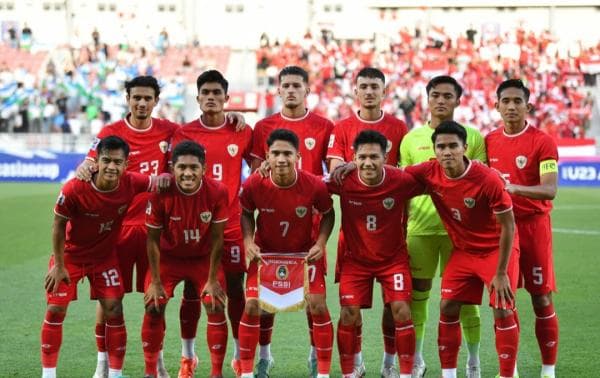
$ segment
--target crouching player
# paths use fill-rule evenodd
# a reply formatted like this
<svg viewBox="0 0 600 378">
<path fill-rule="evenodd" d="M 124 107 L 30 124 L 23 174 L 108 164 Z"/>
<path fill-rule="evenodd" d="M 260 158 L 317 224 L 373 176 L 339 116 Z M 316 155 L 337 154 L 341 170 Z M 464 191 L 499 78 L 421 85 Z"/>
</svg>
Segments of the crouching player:
<svg viewBox="0 0 600 378">
<path fill-rule="evenodd" d="M 207 333 L 208 347 L 211 354 L 211 377 L 221 377 L 223 360 L 225 356 L 228 332 L 224 311 L 225 296 L 224 291 L 224 277 L 219 265 L 223 246 L 224 228 L 227 220 L 228 200 L 226 187 L 220 183 L 204 176 L 205 158 L 204 148 L 194 142 L 184 141 L 175 147 L 172 154 L 173 173 L 175 184 L 171 186 L 169 191 L 152 196 L 146 209 L 148 233 L 147 246 L 150 270 L 146 277 L 144 298 L 146 307 L 142 328 L 142 337 L 145 365 L 145 376 L 157 377 L 157 361 L 162 345 L 165 329 L 164 311 L 168 298 L 172 297 L 175 286 L 184 280 L 193 284 L 199 296 L 203 298 L 208 320 Z M 184 374 L 178 376 L 192 377 L 198 360 L 195 356 L 193 366 Z"/>
</svg>

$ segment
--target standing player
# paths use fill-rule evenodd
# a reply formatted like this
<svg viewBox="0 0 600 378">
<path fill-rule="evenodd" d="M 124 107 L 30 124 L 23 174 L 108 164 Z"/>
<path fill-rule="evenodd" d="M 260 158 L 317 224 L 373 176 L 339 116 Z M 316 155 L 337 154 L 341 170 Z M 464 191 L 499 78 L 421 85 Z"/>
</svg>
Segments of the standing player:
<svg viewBox="0 0 600 378">
<path fill-rule="evenodd" d="M 422 355 L 423 350 L 425 331 L 428 315 L 428 305 L 431 287 L 439 263 L 441 275 L 448 260 L 452 247 L 451 241 L 429 196 L 425 195 L 411 199 L 408 222 L 407 242 L 413 280 L 413 294 L 411 308 L 416 334 L 416 343 L 415 364 L 413 376 L 419 378 L 425 375 L 426 365 Z M 443 122 L 452 120 L 455 107 L 459 106 L 462 88 L 455 79 L 449 76 L 436 76 L 426 85 L 431 120 L 422 127 L 411 130 L 402 141 L 400 149 L 400 162 L 403 167 L 425 162 L 435 157 L 435 152 L 430 138 L 438 126 Z M 460 318 L 468 350 L 467 378 L 480 378 L 479 346 L 480 342 L 480 318 L 478 306 L 464 305 L 461 310 Z M 485 147 L 483 138 L 477 129 L 466 127 L 467 135 L 467 143 L 469 147 L 464 154 L 470 159 L 485 161 Z"/>
<path fill-rule="evenodd" d="M 397 166 L 399 162 L 399 151 L 400 143 L 408 131 L 404 122 L 382 111 L 381 105 L 385 92 L 385 76 L 381 71 L 375 68 L 368 67 L 360 70 L 357 75 L 354 92 L 360 104 L 360 108 L 358 112 L 336 124 L 331 137 L 327 153 L 327 158 L 329 162 L 329 172 L 333 171 L 336 167 L 343 163 L 352 161 L 354 153 L 353 146 L 353 141 L 361 131 L 369 129 L 379 131 L 387 140 L 386 152 L 387 156 L 386 164 Z M 395 343 L 395 329 L 393 317 L 389 307 L 385 305 L 382 323 L 385 349 L 381 371 L 384 376 L 391 374 L 394 369 L 396 348 Z M 359 320 L 356 335 L 357 335 L 355 363 L 355 368 L 360 376 L 365 376 L 365 369 L 361 351 L 362 324 Z M 344 250 L 342 233 L 340 233 L 338 244 L 338 254 Z"/>
<path fill-rule="evenodd" d="M 394 325 L 393 352 L 386 350 L 393 357 L 398 353 L 401 378 L 411 378 L 415 346 L 415 334 L 410 312 L 411 284 L 410 271 L 404 231 L 398 230 L 397 221 L 405 218 L 405 204 L 410 198 L 423 193 L 423 187 L 413 177 L 394 167 L 384 166 L 388 141 L 381 133 L 369 129 L 359 133 L 353 143 L 354 161 L 358 169 L 344 180 L 341 185 L 329 182 L 329 189 L 340 196 L 340 204 L 342 212 L 342 229 L 345 237 L 344 250 L 339 254 L 340 278 L 339 291 L 341 310 L 337 336 L 343 377 L 357 377 L 354 368 L 356 334 L 361 325 L 360 308 L 371 308 L 372 301 L 373 283 L 375 279 L 381 283 L 384 302 L 391 309 Z M 381 372 L 382 376 L 397 376 L 392 362 Z"/>
<path fill-rule="evenodd" d="M 506 188 L 511 195 L 515 208 L 516 222 L 520 238 L 520 270 L 524 280 L 525 287 L 531 296 L 534 311 L 536 315 L 535 330 L 542 358 L 541 378 L 553 378 L 557 358 L 559 331 L 558 319 L 555 313 L 551 293 L 556 290 L 552 253 L 552 242 L 550 212 L 552 208 L 551 200 L 556 196 L 558 176 L 557 171 L 558 151 L 554 140 L 544 132 L 526 123 L 526 116 L 532 106 L 528 103 L 530 92 L 521 81 L 512 79 L 501 83 L 497 90 L 498 101 L 496 107 L 503 120 L 504 127 L 497 129 L 486 136 L 486 143 L 489 165 L 502 173 L 507 182 Z"/>
<path fill-rule="evenodd" d="M 275 129 L 267 139 L 270 174 L 267 178 L 257 174 L 251 175 L 244 184 L 240 196 L 242 208 L 242 227 L 247 256 L 250 261 L 246 286 L 246 305 L 239 328 L 242 371 L 242 377 L 253 377 L 253 367 L 256 345 L 259 340 L 259 309 L 257 280 L 258 270 L 258 262 L 262 260 L 261 253 L 308 253 L 306 257 L 309 274 L 309 293 L 307 297 L 308 307 L 313 320 L 313 336 L 317 358 L 318 377 L 322 378 L 329 377 L 333 340 L 333 328 L 326 302 L 326 290 L 324 264 L 320 263 L 324 256 L 325 246 L 334 224 L 334 214 L 331 198 L 324 183 L 312 174 L 296 169 L 299 145 L 298 137 L 291 131 L 284 129 Z M 322 215 L 318 236 L 314 237 L 311 211 L 314 207 Z M 265 378 L 269 376 L 264 366 L 259 366 L 257 378 Z M 260 212 L 255 223 L 254 215 L 255 209 Z"/>
<path fill-rule="evenodd" d="M 268 117 L 258 122 L 254 129 L 252 149 L 251 154 L 253 158 L 252 166 L 253 170 L 257 168 L 263 163 L 263 168 L 268 167 L 266 160 L 267 140 L 271 132 L 276 129 L 281 128 L 293 131 L 299 138 L 299 157 L 296 167 L 316 175 L 322 175 L 329 140 L 333 127 L 332 122 L 309 111 L 305 106 L 305 100 L 310 90 L 308 84 L 308 73 L 302 68 L 295 66 L 288 66 L 281 70 L 278 77 L 279 81 L 278 92 L 283 104 L 281 112 Z M 259 367 L 260 371 L 268 372 L 273 364 L 273 359 L 270 351 L 270 347 L 274 315 L 269 314 L 261 317 L 261 330 L 259 344 Z M 313 339 L 311 336 L 311 350 L 309 362 L 309 367 L 312 375 L 314 375 L 316 356 Z M 314 217 L 313 231 L 316 237 L 320 221 L 319 217 Z M 312 322 L 309 312 L 306 312 L 310 330 L 312 330 Z M 326 272 L 326 259 L 318 261 Z"/>
<path fill-rule="evenodd" d="M 199 119 L 193 121 L 178 129 L 173 137 L 172 146 L 183 140 L 192 140 L 206 147 L 206 176 L 226 184 L 229 194 L 229 220 L 225 228 L 224 252 L 222 256 L 222 265 L 225 272 L 227 293 L 227 309 L 231 325 L 235 346 L 232 366 L 238 377 L 240 369 L 238 334 L 239 323 L 245 304 L 243 285 L 245 261 L 240 222 L 241 212 L 238 195 L 241 184 L 242 166 L 244 159 L 250 164 L 250 150 L 252 142 L 252 129 L 247 127 L 237 132 L 234 124 L 227 120 L 223 109 L 227 99 L 228 82 L 219 71 L 209 70 L 197 77 L 198 101 L 202 114 Z M 194 352 L 194 340 L 200 313 L 198 306 L 198 311 L 193 313 L 181 327 L 184 363 L 188 365 L 193 362 Z M 195 290 L 186 290 L 184 301 L 192 301 Z"/>
<path fill-rule="evenodd" d="M 211 357 L 211 377 L 222 377 L 222 365 L 226 350 L 228 332 L 224 311 L 225 294 L 222 288 L 223 283 L 223 273 L 220 268 L 224 229 L 229 211 L 227 188 L 218 181 L 204 176 L 205 168 L 205 150 L 199 145 L 190 141 L 184 141 L 176 146 L 172 155 L 172 169 L 175 183 L 168 192 L 154 195 L 150 198 L 146 212 L 147 216 L 148 238 L 147 244 L 149 265 L 150 269 L 146 278 L 146 290 L 145 294 L 146 310 L 143 321 L 141 338 L 143 344 L 146 377 L 155 377 L 157 373 L 157 361 L 164 336 L 164 312 L 168 298 L 172 297 L 175 286 L 182 281 L 191 282 L 196 289 L 198 298 L 202 297 L 208 316 L 207 335 L 208 347 Z M 192 378 L 199 359 L 194 355 L 188 370 L 180 371 L 178 376 L 182 378 Z"/>
<path fill-rule="evenodd" d="M 518 277 L 518 238 L 516 237 L 512 202 L 498 174 L 480 162 L 468 160 L 465 156 L 467 133 L 462 126 L 453 121 L 444 121 L 437 127 L 432 136 L 437 160 L 430 161 L 406 168 L 407 172 L 414 175 L 421 183 L 425 184 L 435 206 L 447 230 L 453 245 L 453 249 L 442 278 L 438 346 L 443 378 L 453 378 L 457 376 L 457 360 L 461 342 L 460 311 L 463 304 L 481 304 L 484 284 L 490 291 L 490 304 L 493 308 L 495 322 L 496 346 L 500 367 L 500 377 L 513 377 L 517 354 L 519 332 L 514 312 L 514 298 Z"/>
<path fill-rule="evenodd" d="M 106 320 L 106 330 L 101 332 L 106 335 L 106 345 L 108 357 L 108 377 L 121 376 L 127 337 L 122 310 L 123 285 L 114 246 L 126 211 L 137 194 L 148 191 L 150 187 L 150 177 L 125 172 L 130 147 L 121 139 L 112 135 L 104 139 L 97 145 L 98 159 L 98 171 L 88 183 L 74 179 L 67 182 L 60 193 L 54 210 L 55 214 L 52 233 L 53 251 L 45 281 L 48 305 L 41 333 L 41 356 L 44 378 L 56 378 L 56 366 L 62 338 L 62 325 L 69 301 L 77 299 L 77 283 L 86 276 L 90 282 L 92 299 L 98 299 L 103 316 Z"/>
</svg>

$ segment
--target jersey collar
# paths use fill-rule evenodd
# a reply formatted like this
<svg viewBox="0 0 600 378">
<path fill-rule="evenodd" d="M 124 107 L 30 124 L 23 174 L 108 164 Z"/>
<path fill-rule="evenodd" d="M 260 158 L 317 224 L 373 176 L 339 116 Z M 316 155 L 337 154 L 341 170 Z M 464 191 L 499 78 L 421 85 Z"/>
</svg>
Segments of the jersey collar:
<svg viewBox="0 0 600 378">
<path fill-rule="evenodd" d="M 292 187 L 297 183 L 298 179 L 298 172 L 296 168 L 294 168 L 295 178 L 292 184 L 291 184 L 287 186 L 281 186 L 275 183 L 272 178 L 272 174 L 270 171 L 269 178 L 270 180 L 273 185 L 278 188 L 283 189 L 287 189 Z"/>
<path fill-rule="evenodd" d="M 138 129 L 131 125 L 130 121 L 129 123 L 129 118 L 131 115 L 131 113 L 129 113 L 125 116 L 124 121 L 128 128 L 135 132 L 142 133 L 148 132 L 152 129 L 153 125 L 153 118 L 151 117 L 150 125 L 148 128 L 144 129 Z"/>
<path fill-rule="evenodd" d="M 382 178 L 380 182 L 374 185 L 370 185 L 364 182 L 360 177 L 358 169 L 356 171 L 357 177 L 360 183 L 365 186 L 368 187 L 377 187 L 381 185 L 382 185 L 385 180 L 386 176 L 386 169 L 384 165 L 383 169 L 383 173 Z"/>
<path fill-rule="evenodd" d="M 450 180 L 459 180 L 463 178 L 467 175 L 471 168 L 473 164 L 465 155 L 464 160 L 467 164 L 465 171 L 459 176 L 454 178 L 447 176 L 442 167 L 442 170 L 443 172 L 445 177 Z"/>
<path fill-rule="evenodd" d="M 202 187 L 203 185 L 204 180 L 201 180 L 200 184 L 197 190 L 191 193 L 189 193 L 183 192 L 177 183 L 176 179 L 175 181 L 175 185 L 180 193 L 186 196 L 192 196 L 198 193 Z"/>
<path fill-rule="evenodd" d="M 361 122 L 367 124 L 375 124 L 381 122 L 383 119 L 385 114 L 384 113 L 381 109 L 380 112 L 380 116 L 378 119 L 371 121 L 366 120 L 360 117 L 360 110 L 357 110 L 354 114 L 357 119 Z"/>
<path fill-rule="evenodd" d="M 221 125 L 215 126 L 209 126 L 205 124 L 204 123 L 201 118 L 201 115 L 198 119 L 200 126 L 209 130 L 217 130 L 222 128 L 226 126 L 227 122 L 227 117 L 225 117 L 224 121 Z"/>
<path fill-rule="evenodd" d="M 281 111 L 280 114 L 281 118 L 287 121 L 295 122 L 304 120 L 306 118 L 309 116 L 310 112 L 307 108 L 306 110 L 306 113 L 301 117 L 297 118 L 293 118 L 287 117 Z"/>
<path fill-rule="evenodd" d="M 502 132 L 504 136 L 510 138 L 514 138 L 522 135 L 527 131 L 530 126 L 529 122 L 528 124 L 527 122 L 526 125 L 524 129 L 520 132 L 515 134 L 507 134 L 503 126 Z"/>
</svg>

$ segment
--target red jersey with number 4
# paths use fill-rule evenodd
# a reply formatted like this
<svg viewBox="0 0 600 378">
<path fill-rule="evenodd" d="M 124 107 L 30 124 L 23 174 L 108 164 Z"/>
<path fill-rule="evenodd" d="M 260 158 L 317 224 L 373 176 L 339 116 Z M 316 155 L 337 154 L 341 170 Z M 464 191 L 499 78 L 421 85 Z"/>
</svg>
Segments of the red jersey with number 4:
<svg viewBox="0 0 600 378">
<path fill-rule="evenodd" d="M 400 225 L 405 213 L 405 205 L 410 198 L 424 193 L 424 186 L 413 177 L 402 170 L 393 167 L 385 166 L 383 179 L 380 184 L 371 186 L 363 182 L 360 178 L 357 170 L 347 177 L 340 186 L 331 181 L 327 184 L 330 191 L 340 196 L 340 205 L 342 213 L 342 228 L 345 244 L 344 258 L 350 258 L 359 262 L 372 265 L 386 262 L 393 258 L 401 256 L 403 260 L 408 261 L 408 257 L 404 230 Z"/>
<path fill-rule="evenodd" d="M 227 187 L 229 193 L 228 200 L 229 206 L 230 222 L 234 222 L 238 228 L 240 209 L 238 196 L 241 185 L 241 180 L 243 160 L 250 161 L 250 152 L 252 144 L 252 130 L 248 125 L 239 132 L 235 130 L 235 125 L 228 122 L 216 127 L 208 127 L 199 119 L 186 124 L 174 133 L 171 145 L 171 150 L 180 142 L 184 140 L 191 140 L 204 146 L 206 150 L 206 176 L 221 182 Z"/>
<path fill-rule="evenodd" d="M 453 244 L 455 249 L 471 253 L 491 253 L 499 250 L 500 227 L 494 215 L 512 210 L 512 202 L 509 194 L 505 191 L 503 182 L 498 173 L 478 161 L 467 161 L 467 167 L 465 171 L 460 177 L 454 178 L 447 177 L 443 169 L 437 161 L 435 160 L 407 167 L 405 171 L 413 175 L 417 180 L 426 185 L 428 191 Z M 516 234 L 513 245 L 519 245 Z"/>
<path fill-rule="evenodd" d="M 214 223 L 226 222 L 228 218 L 228 197 L 227 190 L 223 184 L 208 177 L 204 177 L 201 185 L 196 192 L 188 194 L 181 191 L 174 179 L 167 193 L 153 193 L 148 203 L 146 211 L 146 223 L 148 227 L 162 229 L 160 244 L 161 257 L 166 258 L 174 257 L 185 258 L 200 258 L 210 255 L 212 242 L 211 244 L 210 226 Z"/>
<path fill-rule="evenodd" d="M 280 128 L 291 130 L 298 136 L 299 142 L 299 150 L 301 157 L 297 164 L 297 167 L 316 175 L 323 175 L 323 162 L 326 158 L 327 148 L 333 127 L 332 122 L 320 116 L 308 111 L 305 116 L 296 119 L 288 118 L 279 113 L 270 116 L 258 122 L 254 129 L 254 137 L 252 150 L 251 152 L 252 156 L 262 160 L 266 159 L 267 143 L 268 137 L 273 130 Z"/>
<path fill-rule="evenodd" d="M 485 139 L 489 165 L 501 172 L 508 181 L 513 184 L 528 186 L 540 185 L 540 163 L 549 160 L 554 161 L 553 165 L 558 162 L 558 151 L 556 143 L 549 135 L 535 127 L 528 125 L 519 134 L 509 135 L 504 132 L 504 128 L 500 127 L 488 134 Z M 517 195 L 512 196 L 514 206 L 515 217 L 519 218 L 542 213 L 549 213 L 552 208 L 552 200 L 537 200 Z"/>
<path fill-rule="evenodd" d="M 127 171 L 136 172 L 147 175 L 158 175 L 168 171 L 168 153 L 169 144 L 174 133 L 178 129 L 179 125 L 164 119 L 152 118 L 150 128 L 143 130 L 135 129 L 128 121 L 129 114 L 126 118 L 106 126 L 98 133 L 87 156 L 95 159 L 97 157 L 96 148 L 102 138 L 113 135 L 121 138 L 128 143 L 130 150 Z M 144 225 L 145 218 L 144 210 L 150 194 L 143 194 L 135 198 L 123 222 L 126 225 Z"/>
<path fill-rule="evenodd" d="M 103 261 L 113 253 L 120 228 L 126 213 L 136 194 L 147 192 L 150 188 L 151 179 L 147 176 L 135 173 L 125 172 L 120 179 L 118 187 L 110 191 L 100 191 L 93 183 L 72 179 L 63 186 L 54 209 L 54 213 L 69 220 L 66 227 L 65 258 L 72 262 L 79 263 L 97 263 Z"/>
<path fill-rule="evenodd" d="M 334 128 L 329 144 L 327 154 L 327 158 L 335 158 L 347 162 L 352 160 L 354 153 L 353 144 L 354 140 L 359 133 L 364 130 L 374 130 L 379 132 L 385 136 L 387 140 L 387 146 L 386 150 L 388 154 L 386 163 L 393 166 L 397 166 L 399 161 L 399 150 L 401 141 L 408 131 L 404 122 L 391 115 L 382 112 L 381 116 L 378 120 L 372 121 L 366 121 L 361 119 L 357 113 L 337 123 Z"/>
<path fill-rule="evenodd" d="M 258 210 L 257 224 L 255 238 L 255 242 L 263 252 L 276 253 L 292 253 L 307 252 L 314 244 L 315 240 L 311 237 L 312 227 L 312 209 L 314 208 L 321 213 L 325 213 L 331 210 L 333 203 L 325 184 L 320 178 L 304 171 L 296 170 L 296 181 L 288 187 L 277 186 L 270 177 L 262 177 L 256 173 L 250 176 L 242 186 L 240 197 L 242 208 L 248 211 Z"/>
</svg>

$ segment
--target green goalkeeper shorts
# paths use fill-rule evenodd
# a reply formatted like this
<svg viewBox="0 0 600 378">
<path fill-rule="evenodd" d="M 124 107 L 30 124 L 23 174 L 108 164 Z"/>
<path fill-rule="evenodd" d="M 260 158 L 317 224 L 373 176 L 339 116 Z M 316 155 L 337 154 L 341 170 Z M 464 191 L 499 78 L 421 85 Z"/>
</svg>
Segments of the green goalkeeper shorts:
<svg viewBox="0 0 600 378">
<path fill-rule="evenodd" d="M 441 275 L 447 263 L 453 248 L 452 242 L 447 235 L 413 235 L 407 237 L 407 245 L 410 258 L 410 263 L 412 278 L 421 279 L 434 279 L 439 261 Z"/>
</svg>

